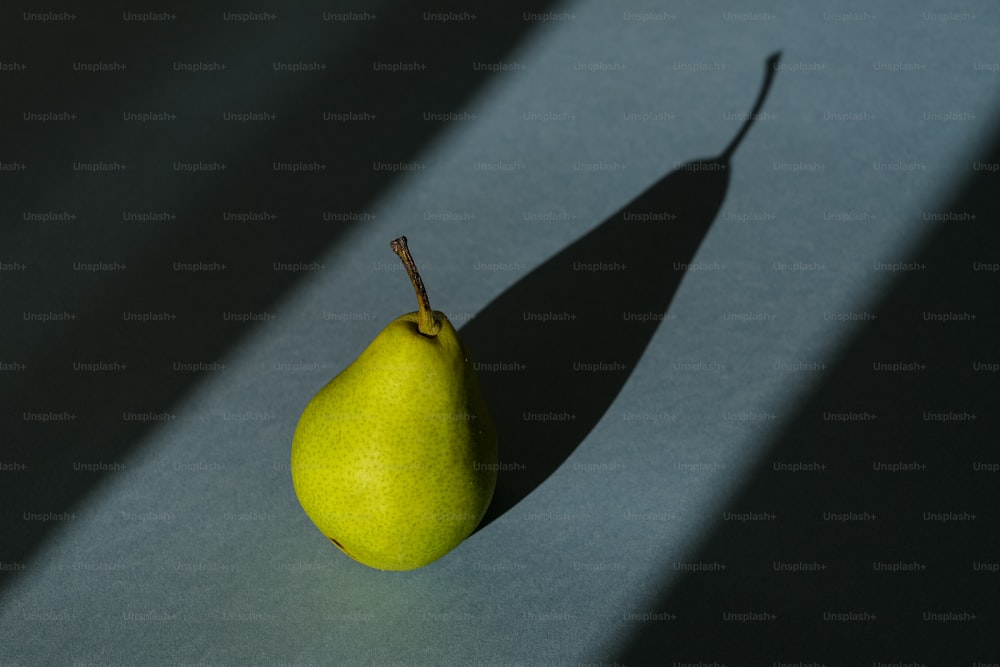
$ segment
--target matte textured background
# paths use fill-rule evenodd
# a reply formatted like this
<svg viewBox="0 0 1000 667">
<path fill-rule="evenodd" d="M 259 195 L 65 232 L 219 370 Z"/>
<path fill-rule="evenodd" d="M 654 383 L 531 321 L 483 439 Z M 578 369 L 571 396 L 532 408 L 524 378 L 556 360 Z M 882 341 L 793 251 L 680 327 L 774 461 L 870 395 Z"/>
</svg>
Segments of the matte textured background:
<svg viewBox="0 0 1000 667">
<path fill-rule="evenodd" d="M 999 663 L 998 384 L 1000 11 L 993 2 L 655 3 L 596 1 L 441 3 L 432 9 L 390 2 L 217 9 L 194 3 L 42 9 L 8 3 L 0 13 L 0 665 L 938 665 Z M 476 533 L 446 558 L 413 573 L 381 573 L 357 564 L 336 551 L 303 514 L 292 491 L 288 459 L 292 432 L 304 404 L 394 317 L 416 308 L 411 289 L 387 242 L 406 233 L 435 308 L 448 312 L 472 350 L 500 429 L 504 470 L 490 514 Z M 768 94 L 754 115 L 770 56 L 779 52 Z"/>
</svg>

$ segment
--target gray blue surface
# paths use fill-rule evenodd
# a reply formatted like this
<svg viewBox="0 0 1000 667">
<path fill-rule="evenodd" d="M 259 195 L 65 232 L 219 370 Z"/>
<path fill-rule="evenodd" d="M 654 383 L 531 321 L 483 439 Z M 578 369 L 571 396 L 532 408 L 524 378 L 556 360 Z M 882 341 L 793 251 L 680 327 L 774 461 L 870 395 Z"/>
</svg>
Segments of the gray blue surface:
<svg viewBox="0 0 1000 667">
<path fill-rule="evenodd" d="M 322 222 L 322 211 L 339 211 L 344 181 L 321 175 L 259 175 L 273 159 L 338 162 L 350 123 L 309 142 L 319 109 L 307 83 L 288 84 L 290 99 L 239 98 L 246 90 L 247 70 L 251 62 L 298 58 L 292 37 L 312 14 L 247 26 L 226 25 L 211 12 L 190 20 L 194 31 L 274 35 L 275 55 L 245 56 L 213 89 L 248 110 L 282 109 L 281 130 L 221 127 L 213 118 L 228 106 L 207 95 L 203 143 L 172 144 L 150 135 L 156 130 L 108 123 L 112 150 L 95 150 L 79 125 L 45 126 L 68 136 L 65 154 L 33 152 L 30 142 L 1 157 L 54 175 L 18 192 L 17 175 L 2 175 L 15 199 L 3 207 L 3 260 L 29 266 L 4 275 L 4 358 L 30 367 L 4 376 L 5 463 L 32 461 L 5 501 L 4 535 L 34 540 L 24 553 L 7 544 L 0 604 L 1 664 L 534 665 L 816 662 L 829 665 L 905 659 L 937 664 L 933 647 L 957 639 L 961 658 L 997 662 L 1000 654 L 983 639 L 998 610 L 993 599 L 948 596 L 949 581 L 978 577 L 995 592 L 997 577 L 971 565 L 997 562 L 994 476 L 983 472 L 962 483 L 970 497 L 905 511 L 979 512 L 955 533 L 887 511 L 873 555 L 865 529 L 847 525 L 837 553 L 809 553 L 809 539 L 756 563 L 733 551 L 727 564 L 747 605 L 732 609 L 716 596 L 701 607 L 691 564 L 714 567 L 701 550 L 739 512 L 774 512 L 783 519 L 762 528 L 747 520 L 739 545 L 815 530 L 819 546 L 832 543 L 815 517 L 798 517 L 795 506 L 736 504 L 741 489 L 754 487 L 805 400 L 846 367 L 838 366 L 866 325 L 837 319 L 876 311 L 906 275 L 881 263 L 917 262 L 925 243 L 963 223 L 928 220 L 927 213 L 952 210 L 994 134 L 999 64 L 1000 23 L 993 3 L 762 4 L 746 10 L 734 3 L 594 3 L 556 4 L 563 20 L 537 21 L 501 60 L 524 68 L 485 76 L 458 107 L 423 110 L 475 114 L 473 119 L 446 123 L 407 157 L 382 144 L 347 149 L 358 171 L 379 160 L 418 162 L 422 169 L 383 180 L 359 222 Z M 289 442 L 299 413 L 315 391 L 356 356 L 389 320 L 414 308 L 413 295 L 387 241 L 406 233 L 435 306 L 459 324 L 683 162 L 716 156 L 736 134 L 760 87 L 764 60 L 779 49 L 783 59 L 762 113 L 735 154 L 723 205 L 642 359 L 596 426 L 545 482 L 439 562 L 409 573 L 378 573 L 344 557 L 312 526 L 295 499 L 289 475 Z M 982 405 L 949 387 L 965 382 L 970 363 L 999 361 L 982 330 L 995 324 L 995 301 L 975 301 L 996 274 L 964 273 L 966 301 L 942 301 L 938 312 L 979 307 L 980 323 L 940 323 L 970 329 L 954 350 L 963 364 L 943 367 L 940 398 L 919 403 L 896 424 L 903 432 L 927 411 L 983 414 L 971 432 L 957 424 L 924 424 L 962 466 L 944 456 L 904 493 L 955 483 L 977 461 L 995 462 Z M 818 487 L 839 489 L 829 512 L 871 511 L 870 473 L 837 462 L 910 461 L 904 443 L 883 440 L 884 454 L 845 455 L 833 443 L 817 451 L 804 433 L 800 462 L 830 465 Z M 122 387 L 169 374 L 168 391 L 110 392 L 110 403 L 68 395 L 46 401 L 45 384 L 66 381 L 82 396 L 91 382 L 67 371 L 73 361 L 128 363 Z M 931 571 L 903 587 L 917 598 L 910 618 L 901 599 L 850 597 L 872 561 L 929 561 Z M 61 452 L 60 465 L 103 463 L 119 468 L 100 475 L 73 468 L 86 487 L 63 507 L 42 504 L 46 442 L 69 438 L 77 453 Z M 807 605 L 775 610 L 771 562 L 824 562 L 837 574 L 817 582 Z M 129 131 L 151 140 L 156 152 L 129 177 L 66 177 L 68 161 L 112 159 L 126 152 Z M 74 108 L 86 89 L 40 93 L 30 78 L 3 104 L 10 123 L 24 125 L 22 109 Z M 163 166 L 177 158 L 225 161 L 256 182 L 251 193 L 229 175 L 215 195 L 210 173 L 182 183 Z M 159 178 L 170 201 L 142 199 L 128 208 L 176 210 L 182 220 L 135 226 L 116 220 L 134 185 L 154 189 Z M 807 638 L 828 632 L 819 614 L 863 610 L 884 614 L 835 648 Z M 173 261 L 219 261 L 261 281 L 236 294 L 225 276 L 172 272 Z M 180 313 L 182 322 L 124 326 L 115 316 L 123 310 Z M 278 210 L 277 222 L 219 224 L 221 210 Z M 79 209 L 80 222 L 30 223 L 21 211 Z M 129 263 L 128 271 L 88 276 L 66 269 L 72 261 Z M 31 324 L 22 312 L 75 311 L 82 322 Z M 321 269 L 277 279 L 270 262 L 317 261 Z M 29 531 L 14 526 L 40 512 L 68 512 L 71 518 Z M 23 412 L 80 412 L 70 424 L 31 424 Z M 274 236 L 276 252 L 250 240 L 255 262 L 240 266 L 240 244 L 251 235 Z M 935 624 L 919 616 L 925 612 L 978 612 L 978 620 Z M 419 30 L 418 10 L 384 7 L 372 25 L 337 26 L 362 32 L 404 11 Z M 147 428 L 122 427 L 125 411 L 170 415 Z M 274 318 L 253 324 L 218 323 L 225 312 L 267 312 Z M 719 616 L 740 612 L 776 613 L 775 622 L 726 623 Z M 178 380 L 172 361 L 225 366 Z M 44 56 L 58 63 L 114 57 L 108 45 L 90 55 Z M 365 102 L 321 98 L 324 109 L 364 111 Z M 120 285 L 149 275 L 156 289 L 125 294 Z M 153 339 L 179 351 L 146 352 L 141 339 L 172 325 Z M 1000 247 L 971 249 L 975 261 L 996 262 Z M 54 340 L 61 366 L 46 367 L 44 342 Z M 478 162 L 521 165 L 510 173 L 483 170 Z M 901 638 L 915 632 L 923 638 L 910 655 Z M 33 60 L 33 45 L 24 40 L 15 59 Z M 950 539 L 959 546 L 949 561 L 937 549 Z M 992 376 L 979 372 L 973 384 L 996 390 Z M 157 87 L 157 108 L 171 109 L 170 95 Z M 613 360 L 615 340 L 592 358 Z M 925 350 L 921 358 L 947 359 L 948 352 Z M 147 26 L 151 45 L 165 27 Z M 101 376 L 94 392 L 119 383 Z M 72 31 L 72 24 L 25 29 Z"/>
</svg>

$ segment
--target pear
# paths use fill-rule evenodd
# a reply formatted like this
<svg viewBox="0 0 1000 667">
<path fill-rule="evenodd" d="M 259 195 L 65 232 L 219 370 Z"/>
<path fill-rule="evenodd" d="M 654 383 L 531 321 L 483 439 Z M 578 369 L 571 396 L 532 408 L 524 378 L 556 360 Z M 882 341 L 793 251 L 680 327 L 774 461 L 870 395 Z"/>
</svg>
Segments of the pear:
<svg viewBox="0 0 1000 667">
<path fill-rule="evenodd" d="M 296 495 L 306 514 L 332 543 L 357 562 L 381 570 L 411 570 L 427 565 L 456 548 L 480 523 L 493 496 L 497 473 L 497 436 L 469 355 L 453 326 L 442 312 L 432 310 L 423 284 L 403 236 L 389 244 L 404 264 L 418 298 L 419 310 L 402 315 L 387 325 L 356 360 L 319 390 L 306 406 L 298 422 L 291 447 L 291 474 Z"/>
</svg>

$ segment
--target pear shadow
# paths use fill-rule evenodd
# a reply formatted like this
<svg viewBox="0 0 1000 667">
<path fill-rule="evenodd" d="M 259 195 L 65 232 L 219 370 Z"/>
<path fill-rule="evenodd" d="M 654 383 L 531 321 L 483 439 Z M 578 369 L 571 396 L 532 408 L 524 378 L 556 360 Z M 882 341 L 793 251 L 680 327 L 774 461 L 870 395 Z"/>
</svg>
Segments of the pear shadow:
<svg viewBox="0 0 1000 667">
<path fill-rule="evenodd" d="M 478 371 L 482 390 L 498 430 L 501 467 L 493 500 L 477 531 L 507 512 L 546 480 L 561 465 L 600 420 L 623 387 L 662 320 L 694 256 L 722 206 L 729 185 L 730 160 L 766 100 L 781 52 L 767 59 L 764 80 L 753 110 L 728 147 L 718 157 L 690 162 L 675 169 L 584 236 L 542 264 L 490 303 L 459 331 L 473 358 L 484 367 L 504 370 Z"/>
</svg>

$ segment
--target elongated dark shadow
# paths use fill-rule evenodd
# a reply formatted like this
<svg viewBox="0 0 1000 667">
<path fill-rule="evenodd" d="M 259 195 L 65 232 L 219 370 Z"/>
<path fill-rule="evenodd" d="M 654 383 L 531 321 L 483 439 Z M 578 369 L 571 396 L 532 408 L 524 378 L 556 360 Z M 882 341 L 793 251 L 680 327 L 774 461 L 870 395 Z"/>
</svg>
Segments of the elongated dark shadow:
<svg viewBox="0 0 1000 667">
<path fill-rule="evenodd" d="M 480 528 L 505 513 L 548 478 L 564 462 L 605 413 L 633 371 L 666 312 L 688 266 L 721 207 L 729 182 L 730 160 L 764 103 L 781 53 L 767 59 L 764 81 L 751 114 L 725 150 L 718 157 L 690 162 L 675 169 L 584 236 L 551 258 L 494 300 L 459 332 L 478 362 L 507 362 L 506 369 L 478 374 L 499 432 L 501 468 L 495 497 Z M 604 364 L 602 371 L 593 373 L 591 364 Z"/>
<path fill-rule="evenodd" d="M 5 124 L 0 133 L 5 159 L 28 164 L 0 199 L 2 260 L 27 267 L 23 272 L 4 271 L 0 293 L 0 350 L 0 378 L 0 463 L 11 467 L 0 471 L 0 564 L 0 589 L 19 576 L 37 548 L 65 521 L 32 517 L 70 517 L 99 482 L 128 471 L 76 471 L 76 463 L 122 463 L 157 422 L 124 415 L 173 415 L 178 404 L 206 374 L 182 368 L 219 362 L 251 329 L 269 324 L 226 320 L 225 313 L 269 313 L 309 272 L 277 270 L 275 264 L 316 263 L 399 176 L 375 165 L 411 162 L 436 140 L 446 124 L 424 120 L 427 111 L 460 110 L 494 74 L 468 66 L 470 62 L 499 62 L 540 23 L 522 20 L 523 11 L 543 12 L 552 0 L 491 0 L 476 5 L 477 19 L 456 30 L 446 23 L 426 20 L 399 0 L 366 3 L 366 10 L 390 19 L 343 25 L 292 12 L 258 39 L 248 40 L 199 3 L 183 0 L 170 8 L 199 30 L 159 32 L 154 40 L 127 21 L 106 21 L 98 29 L 60 33 L 57 49 L 23 25 L 24 39 L 4 40 L 6 60 L 32 63 L 30 71 L 5 85 L 0 116 L 20 119 L 23 109 L 48 108 L 51 90 L 80 117 L 81 128 L 52 132 L 50 123 Z M 100 43 L 115 43 L 115 58 L 144 73 L 140 85 L 124 85 L 115 77 L 82 77 L 68 67 L 64 55 L 102 61 Z M 274 73 L 271 59 L 293 55 L 325 64 L 314 78 Z M 209 77 L 174 71 L 170 54 L 194 60 L 219 58 L 229 69 Z M 71 170 L 74 160 L 120 161 L 129 168 L 112 174 Z M 175 121 L 123 122 L 122 110 L 170 111 Z M 427 66 L 412 77 L 374 70 L 373 63 L 413 62 Z M 274 112 L 272 121 L 223 122 L 223 114 L 243 109 Z M 27 213 L 74 212 L 60 220 L 11 223 Z M 177 162 L 226 164 L 223 170 L 199 173 L 176 169 Z M 289 173 L 274 164 L 322 163 L 322 172 Z M 121 270 L 93 272 L 73 269 L 77 262 L 122 265 Z M 311 350 L 287 351 L 324 360 L 331 336 Z M 72 321 L 27 321 L 28 314 L 72 314 Z M 462 11 L 462 4 L 449 0 L 435 9 Z M 261 395 L 258 409 L 265 410 L 271 397 Z M 203 456 L 212 457 L 212 443 L 205 442 Z"/>
<path fill-rule="evenodd" d="M 782 426 L 720 510 L 704 518 L 704 535 L 683 558 L 687 563 L 725 565 L 714 571 L 677 570 L 666 563 L 662 570 L 673 575 L 646 587 L 631 612 L 666 611 L 674 617 L 668 622 L 635 623 L 633 636 L 603 660 L 627 665 L 656 664 L 662 656 L 694 656 L 705 664 L 879 664 L 887 656 L 905 655 L 904 664 L 985 664 L 996 661 L 997 643 L 990 622 L 1000 616 L 996 582 L 1000 544 L 996 511 L 1000 504 L 997 397 L 1000 265 L 1000 202 L 997 198 L 1000 173 L 971 167 L 960 187 L 936 210 L 949 213 L 938 222 L 914 221 L 919 226 L 935 225 L 922 247 L 905 256 L 908 267 L 879 301 L 865 304 L 829 326 L 857 327 L 848 344 L 826 366 L 815 388 L 776 415 Z M 971 164 L 1000 164 L 1000 129 L 995 128 Z M 725 619 L 749 611 L 756 614 L 750 622 Z M 726 520 L 725 516 L 755 514 L 763 520 Z"/>
</svg>

